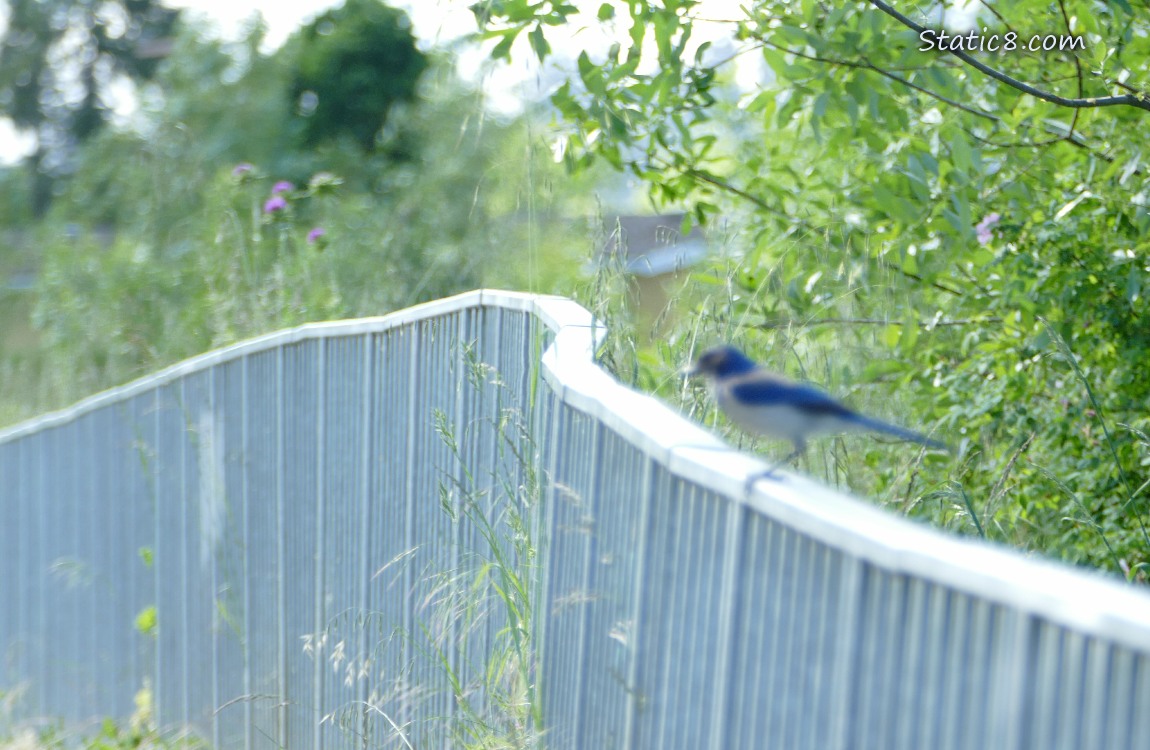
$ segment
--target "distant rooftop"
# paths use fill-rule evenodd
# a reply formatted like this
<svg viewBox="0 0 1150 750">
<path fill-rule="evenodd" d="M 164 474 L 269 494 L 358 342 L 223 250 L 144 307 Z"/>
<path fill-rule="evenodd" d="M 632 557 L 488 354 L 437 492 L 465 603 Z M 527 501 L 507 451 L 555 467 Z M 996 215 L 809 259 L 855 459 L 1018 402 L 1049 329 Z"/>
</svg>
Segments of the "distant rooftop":
<svg viewBox="0 0 1150 750">
<path fill-rule="evenodd" d="M 702 259 L 707 253 L 706 236 L 697 225 L 686 235 L 682 235 L 681 228 L 685 213 L 669 214 L 640 216 L 628 215 L 609 217 L 605 219 L 606 240 L 601 250 L 602 255 L 620 259 L 629 273 L 642 277 L 652 277 L 674 272 L 693 265 Z"/>
</svg>

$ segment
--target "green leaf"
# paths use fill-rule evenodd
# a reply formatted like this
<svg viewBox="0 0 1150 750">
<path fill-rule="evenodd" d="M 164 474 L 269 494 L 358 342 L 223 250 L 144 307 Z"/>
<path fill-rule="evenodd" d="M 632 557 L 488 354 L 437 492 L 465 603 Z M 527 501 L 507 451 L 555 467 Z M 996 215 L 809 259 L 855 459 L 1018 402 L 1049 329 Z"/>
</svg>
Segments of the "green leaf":
<svg viewBox="0 0 1150 750">
<path fill-rule="evenodd" d="M 138 613 L 135 619 L 135 627 L 137 631 L 144 635 L 155 636 L 158 623 L 157 608 L 153 605 L 145 608 Z"/>
<path fill-rule="evenodd" d="M 551 48 L 545 36 L 541 25 L 538 25 L 530 31 L 528 36 L 531 47 L 537 58 L 542 62 L 550 52 Z"/>
<path fill-rule="evenodd" d="M 973 159 L 972 152 L 965 133 L 955 130 L 950 135 L 949 139 L 950 151 L 953 162 L 956 169 L 964 174 L 969 172 L 973 165 Z"/>
<path fill-rule="evenodd" d="M 829 101 L 829 96 L 827 92 L 822 92 L 816 97 L 812 107 L 812 113 L 815 118 L 820 120 L 825 116 Z"/>
<path fill-rule="evenodd" d="M 894 359 L 882 358 L 884 359 L 872 359 L 867 362 L 861 373 L 860 379 L 869 382 L 877 381 L 891 375 L 903 372 L 906 366 Z"/>
<path fill-rule="evenodd" d="M 609 3 L 604 3 L 599 6 L 597 17 L 600 22 L 611 20 L 615 17 L 615 7 Z"/>
<path fill-rule="evenodd" d="M 901 337 L 901 326 L 895 325 L 887 325 L 883 330 L 881 337 L 882 342 L 887 348 L 892 350 L 896 348 Z"/>
<path fill-rule="evenodd" d="M 1138 268 L 1132 263 L 1127 276 L 1125 292 L 1127 301 L 1133 304 L 1139 299 L 1142 286 L 1142 278 Z"/>
<path fill-rule="evenodd" d="M 635 57 L 613 67 L 607 77 L 607 83 L 616 83 L 633 75 L 639 64 L 641 58 Z"/>
<path fill-rule="evenodd" d="M 917 316 L 915 312 L 912 308 L 907 308 L 904 313 L 903 319 L 904 323 L 901 327 L 901 334 L 899 338 L 899 350 L 902 355 L 906 357 L 913 356 L 915 347 L 918 341 L 920 333 L 920 329 Z"/>
<path fill-rule="evenodd" d="M 706 53 L 712 46 L 712 42 L 708 41 L 700 45 L 696 51 L 695 58 L 695 65 L 700 67 L 703 66 L 703 60 Z"/>
<path fill-rule="evenodd" d="M 510 51 L 514 43 L 519 31 L 518 29 L 509 29 L 497 33 L 496 35 L 503 37 L 492 50 L 491 57 L 497 60 L 499 59 L 510 60 Z"/>
<path fill-rule="evenodd" d="M 902 266 L 902 270 L 910 274 L 919 274 L 919 267 L 917 255 L 908 253 L 903 257 Z"/>
</svg>

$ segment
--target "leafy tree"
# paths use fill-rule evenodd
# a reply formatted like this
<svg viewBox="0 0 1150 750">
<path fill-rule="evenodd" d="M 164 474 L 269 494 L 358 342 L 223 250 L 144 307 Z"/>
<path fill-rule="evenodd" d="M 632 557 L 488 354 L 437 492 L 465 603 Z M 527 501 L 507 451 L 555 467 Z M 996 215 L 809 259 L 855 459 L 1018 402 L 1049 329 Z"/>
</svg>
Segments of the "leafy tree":
<svg viewBox="0 0 1150 750">
<path fill-rule="evenodd" d="M 111 110 L 105 94 L 118 77 L 141 82 L 154 75 L 179 13 L 152 0 L 10 0 L 7 31 L 0 43 L 0 115 L 10 117 L 17 127 L 35 132 L 37 145 L 28 162 L 35 185 L 32 194 L 34 214 L 43 214 L 51 200 L 52 177 L 64 172 L 75 145 L 95 135 L 107 122 Z"/>
<path fill-rule="evenodd" d="M 304 120 L 305 144 L 312 145 L 346 136 L 369 152 L 373 148 L 393 106 L 414 101 L 418 81 L 428 64 L 426 56 L 416 48 L 406 13 L 375 0 L 346 0 L 343 5 L 321 15 L 299 32 L 297 69 L 291 93 Z"/>
<path fill-rule="evenodd" d="M 857 384 L 856 401 L 897 391 L 904 409 L 958 442 L 957 458 L 928 457 L 921 466 L 883 467 L 872 450 L 852 461 L 826 460 L 827 477 L 954 528 L 1140 576 L 1150 556 L 1148 465 L 1150 325 L 1142 304 L 1150 271 L 1150 185 L 1145 164 L 1150 120 L 1150 18 L 1125 3 L 1062 0 L 980 4 L 975 35 L 939 24 L 945 5 L 899 9 L 881 0 L 835 4 L 755 0 L 735 19 L 714 19 L 694 0 L 600 4 L 599 21 L 617 25 L 622 40 L 603 55 L 580 54 L 576 71 L 551 99 L 570 129 L 563 157 L 573 169 L 598 158 L 646 180 L 656 201 L 691 204 L 699 221 L 723 211 L 742 227 L 739 254 L 699 278 L 690 334 L 741 339 L 757 353 L 773 352 L 774 364 L 835 387 L 840 380 Z M 575 19 L 576 7 L 560 1 L 501 0 L 473 5 L 496 57 L 510 57 L 521 34 L 541 60 L 550 54 L 549 32 Z M 729 85 L 732 60 L 758 54 L 771 73 L 759 88 L 743 95 Z M 697 38 L 702 25 L 724 24 L 743 54 L 719 56 Z M 969 51 L 993 38 L 1015 49 Z"/>
</svg>

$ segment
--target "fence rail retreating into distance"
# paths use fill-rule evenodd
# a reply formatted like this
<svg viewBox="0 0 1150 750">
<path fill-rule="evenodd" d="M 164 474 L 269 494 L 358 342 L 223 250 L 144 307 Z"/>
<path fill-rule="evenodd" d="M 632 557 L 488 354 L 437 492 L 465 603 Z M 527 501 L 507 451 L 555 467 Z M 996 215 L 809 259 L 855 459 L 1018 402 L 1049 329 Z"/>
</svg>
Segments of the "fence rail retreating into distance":
<svg viewBox="0 0 1150 750">
<path fill-rule="evenodd" d="M 723 448 L 717 439 L 653 399 L 625 389 L 597 367 L 592 356 L 602 334 L 583 307 L 559 298 L 483 290 L 373 319 L 308 325 L 215 351 L 0 433 L 0 691 L 19 692 L 18 716 L 58 716 L 72 722 L 133 713 L 136 691 L 148 689 L 161 727 L 190 727 L 217 747 L 446 747 L 448 721 L 488 700 L 485 654 L 518 633 L 496 601 L 451 598 L 495 552 L 463 517 L 469 509 L 503 535 L 530 538 L 539 556 L 503 562 L 527 574 L 534 648 L 521 672 L 540 686 L 547 748 L 972 748 L 1150 748 L 1150 595 L 1120 583 L 926 529 L 792 475 L 744 491 L 744 478 L 764 464 Z"/>
</svg>

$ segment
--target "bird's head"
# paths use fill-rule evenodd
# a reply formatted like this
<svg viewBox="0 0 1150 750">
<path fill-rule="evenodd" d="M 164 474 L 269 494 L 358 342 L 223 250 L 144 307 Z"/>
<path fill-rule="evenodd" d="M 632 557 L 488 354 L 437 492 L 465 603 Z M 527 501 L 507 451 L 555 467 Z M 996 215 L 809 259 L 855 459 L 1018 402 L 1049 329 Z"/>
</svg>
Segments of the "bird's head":
<svg viewBox="0 0 1150 750">
<path fill-rule="evenodd" d="M 756 369 L 756 364 L 735 347 L 728 345 L 722 345 L 710 349 L 703 353 L 689 370 L 687 374 L 691 376 L 704 376 L 712 378 L 721 378 L 746 372 Z"/>
</svg>

